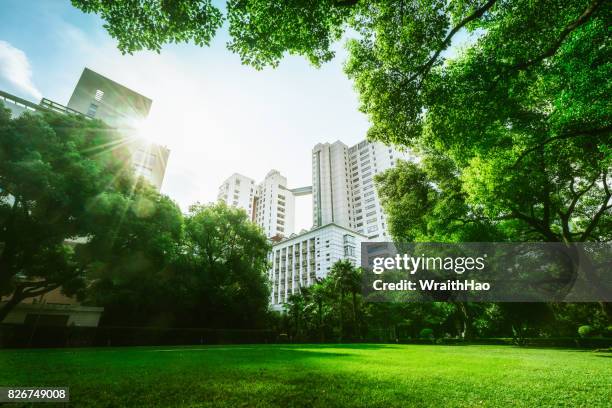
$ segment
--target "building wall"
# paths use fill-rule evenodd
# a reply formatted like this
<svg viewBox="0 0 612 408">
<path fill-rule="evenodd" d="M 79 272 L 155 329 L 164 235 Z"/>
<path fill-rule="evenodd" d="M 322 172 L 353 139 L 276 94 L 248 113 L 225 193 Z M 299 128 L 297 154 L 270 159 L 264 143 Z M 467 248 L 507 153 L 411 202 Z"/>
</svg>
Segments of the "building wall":
<svg viewBox="0 0 612 408">
<path fill-rule="evenodd" d="M 295 211 L 295 196 L 287 187 L 287 179 L 276 170 L 271 170 L 266 176 L 263 182 L 257 186 L 256 195 L 255 217 L 254 220 L 263 229 L 266 236 L 270 238 L 282 236 L 287 237 L 294 233 Z"/>
<path fill-rule="evenodd" d="M 229 206 L 242 209 L 246 212 L 250 219 L 253 219 L 254 214 L 253 210 L 255 191 L 256 187 L 253 179 L 237 173 L 235 173 L 225 180 L 219 188 L 217 197 L 218 201 L 223 202 Z"/>
<path fill-rule="evenodd" d="M 349 148 L 341 142 L 337 141 L 331 145 L 327 143 L 316 145 L 313 149 L 313 217 L 314 225 L 318 226 L 333 222 L 367 235 L 370 239 L 383 241 L 388 239 L 388 232 L 385 217 L 374 184 L 374 176 L 394 166 L 398 159 L 409 160 L 414 160 L 414 156 L 409 152 L 404 152 L 377 142 L 363 141 Z"/>
<path fill-rule="evenodd" d="M 1 323 L 10 324 L 24 324 L 28 319 L 30 324 L 35 323 L 38 315 L 42 325 L 45 322 L 45 317 L 50 316 L 58 317 L 65 321 L 65 326 L 97 327 L 104 308 L 100 307 L 89 307 L 77 305 L 59 305 L 47 303 L 31 304 L 33 303 L 22 303 L 13 308 Z"/>
<path fill-rule="evenodd" d="M 289 238 L 274 245 L 269 255 L 269 260 L 271 267 L 268 273 L 272 288 L 270 302 L 273 308 L 280 309 L 291 294 L 299 293 L 300 288 L 311 286 L 316 280 L 325 278 L 330 272 L 332 265 L 340 259 L 347 259 L 357 266 L 360 261 L 361 244 L 367 237 L 336 224 L 329 224 Z"/>
<path fill-rule="evenodd" d="M 136 175 L 144 177 L 159 191 L 162 185 L 170 152 L 166 147 L 151 143 L 146 140 L 146 135 L 139 135 L 139 130 L 149 113 L 152 104 L 152 100 L 87 68 L 85 68 L 70 98 L 67 107 L 86 116 L 102 120 L 107 124 L 115 128 L 124 135 L 129 142 L 127 146 L 132 151 L 132 162 Z"/>
<path fill-rule="evenodd" d="M 166 147 L 147 142 L 141 139 L 132 139 L 128 146 L 132 154 L 132 163 L 136 177 L 141 176 L 147 180 L 160 192 L 164 178 L 170 151 Z"/>
<path fill-rule="evenodd" d="M 318 226 L 325 225 L 329 223 L 336 223 L 340 225 L 349 226 L 351 221 L 350 202 L 350 191 L 348 175 L 348 148 L 344 143 L 337 141 L 332 144 L 326 143 L 316 145 L 313 150 L 313 186 L 313 225 Z"/>
<path fill-rule="evenodd" d="M 85 67 L 71 96 L 67 106 L 90 117 L 104 120 L 107 124 L 120 130 L 137 128 L 141 122 L 147 118 L 152 104 L 152 100 Z"/>
</svg>

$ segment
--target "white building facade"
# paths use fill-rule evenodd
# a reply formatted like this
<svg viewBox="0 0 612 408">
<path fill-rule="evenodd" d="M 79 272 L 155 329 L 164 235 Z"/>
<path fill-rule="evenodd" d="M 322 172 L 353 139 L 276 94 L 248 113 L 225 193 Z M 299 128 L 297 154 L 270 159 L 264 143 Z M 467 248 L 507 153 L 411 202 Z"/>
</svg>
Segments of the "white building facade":
<svg viewBox="0 0 612 408">
<path fill-rule="evenodd" d="M 360 253 L 361 243 L 367 240 L 366 236 L 339 225 L 331 223 L 293 236 L 273 245 L 269 257 L 270 269 L 268 273 L 272 288 L 270 302 L 273 309 L 281 310 L 290 295 L 299 293 L 300 288 L 311 286 L 316 280 L 325 278 L 330 272 L 332 265 L 339 260 L 347 259 L 357 266 L 360 261 Z"/>
<path fill-rule="evenodd" d="M 377 142 L 363 141 L 351 147 L 338 141 L 331 144 L 327 143 L 317 144 L 313 149 L 312 158 L 313 190 L 313 221 L 315 226 L 325 225 L 331 222 L 347 227 L 367 236 L 371 240 L 385 241 L 389 239 L 385 216 L 374 184 L 374 176 L 394 166 L 398 160 L 416 160 L 410 152 L 404 152 Z"/>
<path fill-rule="evenodd" d="M 254 200 L 254 222 L 262 227 L 266 236 L 270 238 L 281 237 L 287 237 L 294 233 L 295 211 L 295 199 L 294 195 L 287 187 L 287 179 L 276 170 L 271 170 L 266 176 L 263 182 L 258 185 L 256 194 Z"/>
<path fill-rule="evenodd" d="M 219 188 L 217 200 L 223 202 L 229 206 L 245 210 L 250 219 L 253 219 L 254 213 L 253 205 L 256 188 L 255 181 L 249 177 L 236 173 L 227 178 Z"/>
<path fill-rule="evenodd" d="M 278 239 L 289 236 L 294 233 L 295 213 L 295 195 L 287 186 L 287 179 L 278 170 L 270 170 L 262 182 L 257 185 L 252 178 L 236 173 L 229 177 L 219 188 L 217 199 L 233 207 L 244 209 L 252 221 L 261 227 L 268 238 Z"/>
</svg>

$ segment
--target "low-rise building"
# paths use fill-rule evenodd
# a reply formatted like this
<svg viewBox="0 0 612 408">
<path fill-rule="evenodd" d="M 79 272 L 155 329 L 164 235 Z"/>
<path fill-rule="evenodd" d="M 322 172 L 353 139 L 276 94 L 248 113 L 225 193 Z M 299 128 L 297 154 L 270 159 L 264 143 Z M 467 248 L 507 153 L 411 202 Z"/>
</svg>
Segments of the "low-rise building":
<svg viewBox="0 0 612 408">
<path fill-rule="evenodd" d="M 65 326 L 88 327 L 97 327 L 104 309 L 103 307 L 85 306 L 81 305 L 75 298 L 64 295 L 59 288 L 39 296 L 25 299 L 11 310 L 1 323 L 6 324 L 23 324 L 33 326 Z"/>
<path fill-rule="evenodd" d="M 271 267 L 268 273 L 272 288 L 270 303 L 273 309 L 282 310 L 290 295 L 299 293 L 300 288 L 311 286 L 319 279 L 323 279 L 329 274 L 333 264 L 342 259 L 347 259 L 357 266 L 361 258 L 361 243 L 367 240 L 367 236 L 336 224 L 331 223 L 320 227 L 305 231 L 274 244 L 269 255 L 269 260 Z"/>
</svg>

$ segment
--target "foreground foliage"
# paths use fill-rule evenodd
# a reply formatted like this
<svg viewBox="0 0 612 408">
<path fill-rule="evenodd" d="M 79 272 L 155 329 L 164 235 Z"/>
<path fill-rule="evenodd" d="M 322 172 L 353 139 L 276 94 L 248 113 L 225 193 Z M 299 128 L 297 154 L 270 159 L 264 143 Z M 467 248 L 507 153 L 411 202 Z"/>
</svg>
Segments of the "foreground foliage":
<svg viewBox="0 0 612 408">
<path fill-rule="evenodd" d="M 114 226 L 129 211 L 140 191 L 150 194 L 150 188 L 135 181 L 131 174 L 130 154 L 119 134 L 102 123 L 71 115 L 46 114 L 27 114 L 12 120 L 9 112 L 0 103 L 0 297 L 8 296 L 10 300 L 0 308 L 0 322 L 16 304 L 24 299 L 41 295 L 61 286 L 73 293 L 85 286 L 85 270 L 92 265 L 93 260 L 89 255 L 96 251 L 96 243 L 91 241 L 90 237 L 103 235 L 108 231 L 109 219 Z"/>
</svg>

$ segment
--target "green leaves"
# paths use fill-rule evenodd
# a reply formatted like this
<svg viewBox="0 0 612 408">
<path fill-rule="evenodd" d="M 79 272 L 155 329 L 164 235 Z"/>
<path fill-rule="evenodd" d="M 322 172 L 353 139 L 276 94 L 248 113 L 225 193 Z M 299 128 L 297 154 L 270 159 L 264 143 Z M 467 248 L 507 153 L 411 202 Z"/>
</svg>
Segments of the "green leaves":
<svg viewBox="0 0 612 408">
<path fill-rule="evenodd" d="M 130 54 L 145 49 L 160 52 L 162 46 L 166 43 L 192 42 L 199 46 L 209 45 L 217 30 L 223 24 L 223 17 L 221 11 L 213 5 L 210 0 L 124 0 L 118 1 L 96 0 L 72 0 L 72 4 L 86 13 L 97 13 L 107 22 L 104 26 L 112 37 L 118 41 L 118 47 L 121 52 Z"/>
<path fill-rule="evenodd" d="M 238 54 L 243 63 L 261 69 L 267 66 L 276 67 L 285 54 L 303 55 L 316 67 L 334 57 L 332 45 L 341 38 L 347 21 L 354 12 L 353 7 L 336 0 L 292 0 L 277 2 L 266 0 L 230 0 L 227 4 L 227 12 L 231 39 L 228 44 L 228 49 Z"/>
</svg>

